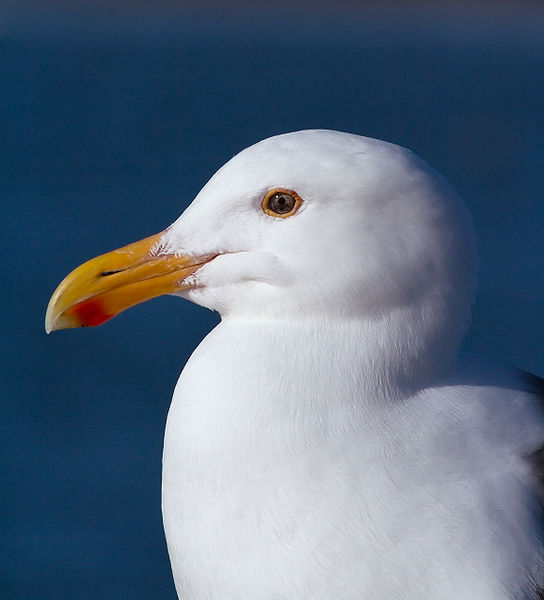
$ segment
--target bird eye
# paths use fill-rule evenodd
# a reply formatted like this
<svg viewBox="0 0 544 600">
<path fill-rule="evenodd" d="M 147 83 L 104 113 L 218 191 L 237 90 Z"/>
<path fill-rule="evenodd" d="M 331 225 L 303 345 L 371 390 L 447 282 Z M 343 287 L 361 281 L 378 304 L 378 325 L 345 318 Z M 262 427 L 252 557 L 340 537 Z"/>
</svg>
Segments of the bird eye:
<svg viewBox="0 0 544 600">
<path fill-rule="evenodd" d="M 262 209 L 268 216 L 285 218 L 289 217 L 296 213 L 302 203 L 302 200 L 298 194 L 291 190 L 279 188 L 276 188 L 269 191 L 265 196 L 262 202 Z"/>
</svg>

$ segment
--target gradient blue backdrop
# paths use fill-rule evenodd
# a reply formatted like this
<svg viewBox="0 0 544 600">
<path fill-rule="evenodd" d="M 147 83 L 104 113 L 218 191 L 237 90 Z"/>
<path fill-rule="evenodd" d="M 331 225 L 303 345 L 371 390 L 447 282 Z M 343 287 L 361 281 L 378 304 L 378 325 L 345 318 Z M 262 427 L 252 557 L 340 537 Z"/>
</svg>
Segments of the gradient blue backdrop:
<svg viewBox="0 0 544 600">
<path fill-rule="evenodd" d="M 107 12 L 7 10 L 0 21 L 0 103 L 2 231 L 0 249 L 2 264 L 2 438 L 4 459 L 1 520 L 0 597 L 12 599 L 175 599 L 161 524 L 160 495 L 162 432 L 173 387 L 188 355 L 219 319 L 204 309 L 168 296 L 133 309 L 101 328 L 60 332 L 47 337 L 43 330 L 43 315 L 51 292 L 69 271 L 90 257 L 161 230 L 177 217 L 215 170 L 238 150 L 268 135 L 304 128 L 332 128 L 373 136 L 408 146 L 445 174 L 469 204 L 475 220 L 481 255 L 480 290 L 465 348 L 490 355 L 544 375 L 544 251 L 544 29 L 542 12 L 495 13 L 419 12 L 404 15 L 347 9 L 324 13 L 307 6 L 298 10 L 159 11 Z"/>
</svg>

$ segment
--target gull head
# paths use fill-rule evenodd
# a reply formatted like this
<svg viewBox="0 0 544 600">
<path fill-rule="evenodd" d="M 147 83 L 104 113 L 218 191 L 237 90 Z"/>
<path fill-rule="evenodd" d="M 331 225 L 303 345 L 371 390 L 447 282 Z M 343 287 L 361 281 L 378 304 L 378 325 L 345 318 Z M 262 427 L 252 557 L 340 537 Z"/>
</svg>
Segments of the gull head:
<svg viewBox="0 0 544 600">
<path fill-rule="evenodd" d="M 467 211 L 447 182 L 414 154 L 399 146 L 364 137 L 331 131 L 302 131 L 269 138 L 239 153 L 215 174 L 184 213 L 162 236 L 155 250 L 159 254 L 217 256 L 191 276 L 192 287 L 179 293 L 222 314 L 281 319 L 315 317 L 376 318 L 401 307 L 421 302 L 427 295 L 451 295 L 453 313 L 457 304 L 465 314 L 471 303 L 475 265 L 473 234 Z"/>
<path fill-rule="evenodd" d="M 395 335 L 416 342 L 416 329 L 436 347 L 456 348 L 468 323 L 475 286 L 476 254 L 472 224 L 466 208 L 447 181 L 413 153 L 396 145 L 351 134 L 322 130 L 307 130 L 275 136 L 243 150 L 218 170 L 180 217 L 163 232 L 87 262 L 70 274 L 58 287 L 48 306 L 46 330 L 100 324 L 130 306 L 161 294 L 175 294 L 219 312 L 223 318 L 284 320 L 357 321 L 373 324 L 376 331 L 395 330 Z"/>
</svg>

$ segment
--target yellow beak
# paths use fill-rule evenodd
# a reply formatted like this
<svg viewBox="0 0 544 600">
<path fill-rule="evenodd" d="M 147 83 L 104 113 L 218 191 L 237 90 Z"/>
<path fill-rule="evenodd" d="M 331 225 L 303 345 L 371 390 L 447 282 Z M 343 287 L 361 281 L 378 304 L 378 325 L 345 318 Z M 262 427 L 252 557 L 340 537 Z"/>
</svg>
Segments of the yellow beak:
<svg viewBox="0 0 544 600">
<path fill-rule="evenodd" d="M 87 261 L 73 271 L 62 281 L 53 294 L 48 305 L 45 320 L 46 333 L 60 329 L 100 325 L 130 307 L 152 298 L 193 287 L 185 281 L 191 275 L 217 255 L 192 256 L 186 255 L 154 255 L 152 250 L 165 232 L 155 235 Z"/>
</svg>

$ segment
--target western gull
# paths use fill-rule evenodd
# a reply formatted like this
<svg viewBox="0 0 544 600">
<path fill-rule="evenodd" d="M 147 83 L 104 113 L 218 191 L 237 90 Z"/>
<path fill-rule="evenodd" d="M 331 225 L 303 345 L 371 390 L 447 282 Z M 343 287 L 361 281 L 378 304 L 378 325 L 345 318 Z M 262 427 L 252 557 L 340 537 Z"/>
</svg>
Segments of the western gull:
<svg viewBox="0 0 544 600">
<path fill-rule="evenodd" d="M 274 136 L 244 150 L 219 169 L 175 223 L 161 233 L 86 262 L 60 283 L 47 308 L 46 330 L 99 325 L 130 306 L 162 294 L 176 294 L 220 313 L 222 321 L 195 350 L 178 379 L 166 425 L 163 466 L 163 519 L 176 589 L 182 600 L 392 600 L 504 600 L 540 598 L 544 584 L 541 488 L 544 459 L 544 412 L 542 380 L 479 357 L 457 353 L 469 320 L 476 282 L 476 250 L 471 220 L 463 203 L 443 177 L 410 151 L 386 142 L 335 131 L 311 130 Z"/>
</svg>

